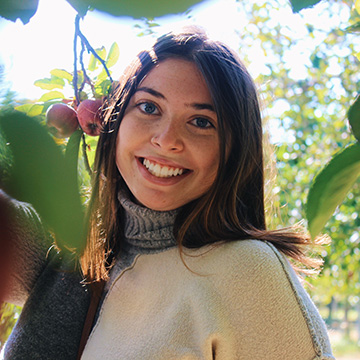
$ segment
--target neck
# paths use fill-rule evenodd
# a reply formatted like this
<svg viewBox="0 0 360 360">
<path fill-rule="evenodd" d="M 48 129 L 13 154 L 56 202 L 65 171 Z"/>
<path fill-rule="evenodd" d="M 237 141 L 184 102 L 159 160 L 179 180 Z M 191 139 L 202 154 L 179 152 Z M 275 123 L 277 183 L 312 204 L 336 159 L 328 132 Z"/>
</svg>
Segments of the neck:
<svg viewBox="0 0 360 360">
<path fill-rule="evenodd" d="M 173 233 L 173 229 L 176 216 L 178 212 L 177 210 L 165 211 L 158 211 L 150 209 L 134 203 L 130 198 L 120 191 L 119 196 L 119 201 L 124 210 L 125 219 L 124 236 L 124 250 L 134 253 L 148 253 L 161 251 L 167 248 L 175 246 L 177 243 Z"/>
</svg>

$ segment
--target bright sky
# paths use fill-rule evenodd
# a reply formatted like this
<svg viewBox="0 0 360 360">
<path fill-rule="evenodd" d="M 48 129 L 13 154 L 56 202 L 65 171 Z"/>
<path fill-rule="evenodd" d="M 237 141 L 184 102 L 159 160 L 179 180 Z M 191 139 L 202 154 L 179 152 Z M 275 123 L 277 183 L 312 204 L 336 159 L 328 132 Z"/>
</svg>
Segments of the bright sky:
<svg viewBox="0 0 360 360">
<path fill-rule="evenodd" d="M 16 23 L 0 18 L 0 63 L 5 65 L 6 79 L 12 84 L 11 88 L 19 93 L 19 97 L 34 99 L 39 97 L 44 91 L 33 86 L 34 80 L 49 76 L 49 71 L 54 68 L 61 68 L 71 71 L 73 66 L 73 46 L 75 10 L 64 0 L 40 0 L 38 11 L 28 24 L 24 25 L 18 20 Z M 124 17 L 120 18 L 111 17 L 99 12 L 89 12 L 81 23 L 81 29 L 94 49 L 103 45 L 108 49 L 115 40 L 118 44 L 121 52 L 120 58 L 121 66 L 125 65 L 144 47 L 144 43 L 153 41 L 148 37 L 137 37 L 141 30 L 133 26 L 136 24 L 143 25 L 142 21 Z M 206 1 L 204 5 L 196 6 L 192 12 L 194 17 L 191 21 L 203 26 L 215 37 L 226 41 L 234 47 L 238 47 L 238 38 L 235 31 L 244 17 L 238 12 L 236 2 L 232 0 L 223 0 L 219 1 Z M 170 17 L 155 19 L 163 25 L 164 31 L 188 22 L 185 16 L 170 16 Z"/>
</svg>

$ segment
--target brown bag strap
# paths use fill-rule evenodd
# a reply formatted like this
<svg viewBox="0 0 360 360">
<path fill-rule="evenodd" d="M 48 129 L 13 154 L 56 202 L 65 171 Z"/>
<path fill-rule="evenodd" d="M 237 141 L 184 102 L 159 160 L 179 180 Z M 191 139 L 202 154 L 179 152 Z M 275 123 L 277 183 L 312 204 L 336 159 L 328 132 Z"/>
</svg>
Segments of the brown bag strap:
<svg viewBox="0 0 360 360">
<path fill-rule="evenodd" d="M 91 331 L 94 319 L 101 297 L 104 287 L 106 281 L 95 282 L 90 284 L 91 298 L 90 303 L 85 321 L 80 342 L 78 350 L 77 360 L 80 360 L 84 349 Z"/>
</svg>

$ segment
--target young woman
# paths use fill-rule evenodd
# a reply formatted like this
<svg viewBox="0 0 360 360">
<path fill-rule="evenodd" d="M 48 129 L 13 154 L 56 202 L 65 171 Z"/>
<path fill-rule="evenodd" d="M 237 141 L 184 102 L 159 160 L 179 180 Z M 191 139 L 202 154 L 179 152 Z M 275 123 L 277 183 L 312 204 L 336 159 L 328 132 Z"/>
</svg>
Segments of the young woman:
<svg viewBox="0 0 360 360">
<path fill-rule="evenodd" d="M 224 44 L 212 41 L 201 32 L 193 30 L 177 34 L 170 33 L 159 38 L 150 51 L 143 51 L 125 73 L 118 88 L 107 106 L 108 110 L 97 151 L 93 192 L 90 207 L 88 245 L 81 259 L 81 267 L 87 283 L 106 282 L 98 304 L 90 299 L 88 288 L 81 283 L 80 272 L 71 271 L 74 261 L 52 250 L 46 257 L 48 237 L 35 213 L 28 205 L 8 199 L 20 221 L 27 221 L 35 232 L 13 234 L 21 247 L 16 262 L 11 294 L 16 294 L 19 303 L 26 301 L 23 311 L 4 351 L 6 359 L 123 359 L 200 359 L 237 360 L 276 359 L 307 360 L 333 359 L 325 326 L 317 310 L 304 290 L 286 257 L 309 264 L 303 249 L 311 242 L 299 233 L 282 230 L 269 231 L 265 225 L 262 131 L 258 99 L 253 81 L 236 55 Z"/>
</svg>

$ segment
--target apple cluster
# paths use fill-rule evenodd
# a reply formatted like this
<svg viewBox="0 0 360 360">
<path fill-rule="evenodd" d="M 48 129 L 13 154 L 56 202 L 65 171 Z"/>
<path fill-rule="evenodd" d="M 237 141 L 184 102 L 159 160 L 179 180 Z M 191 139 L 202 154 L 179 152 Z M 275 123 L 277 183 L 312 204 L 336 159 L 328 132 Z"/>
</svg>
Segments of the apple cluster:
<svg viewBox="0 0 360 360">
<path fill-rule="evenodd" d="M 46 114 L 46 122 L 49 128 L 49 130 L 56 138 L 67 138 L 80 127 L 85 133 L 92 136 L 96 136 L 100 135 L 103 120 L 102 113 L 102 100 L 98 99 L 86 99 L 80 103 L 76 110 L 72 107 L 64 103 L 57 103 L 50 106 Z"/>
</svg>

